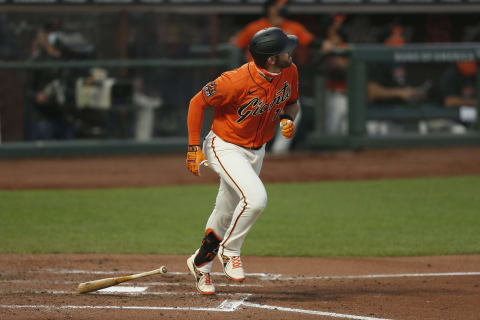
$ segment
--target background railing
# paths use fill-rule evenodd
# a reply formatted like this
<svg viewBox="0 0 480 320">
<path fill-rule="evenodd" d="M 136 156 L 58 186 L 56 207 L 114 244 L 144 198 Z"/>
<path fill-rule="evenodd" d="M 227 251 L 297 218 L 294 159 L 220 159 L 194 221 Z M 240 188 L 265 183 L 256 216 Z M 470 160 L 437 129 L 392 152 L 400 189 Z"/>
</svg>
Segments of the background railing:
<svg viewBox="0 0 480 320">
<path fill-rule="evenodd" d="M 468 132 L 458 135 L 447 133 L 427 133 L 419 131 L 411 133 L 390 134 L 379 136 L 367 134 L 367 121 L 376 120 L 413 121 L 417 122 L 432 119 L 449 119 L 461 122 L 459 108 L 447 108 L 441 103 L 417 102 L 408 104 L 375 106 L 370 105 L 367 98 L 368 64 L 392 64 L 396 63 L 411 64 L 448 64 L 465 60 L 480 60 L 480 44 L 472 43 L 462 44 L 431 44 L 407 45 L 397 48 L 378 44 L 360 45 L 352 45 L 347 49 L 337 50 L 329 53 L 324 56 L 343 56 L 349 61 L 346 72 L 347 82 L 348 112 L 348 131 L 346 135 L 325 135 L 324 121 L 325 117 L 325 96 L 326 80 L 324 74 L 326 59 L 319 59 L 318 70 L 315 76 L 315 126 L 307 139 L 306 145 L 311 148 L 358 148 L 376 146 L 413 146 L 436 145 L 480 144 L 480 125 L 478 120 L 469 128 Z M 478 116 L 480 109 L 480 81 L 476 81 L 477 104 L 476 109 Z M 476 79 L 480 79 L 480 67 L 477 71 Z M 426 74 L 426 79 L 433 76 Z"/>
<path fill-rule="evenodd" d="M 135 152 L 154 152 L 183 150 L 187 140 L 186 115 L 189 100 L 204 84 L 218 76 L 223 71 L 234 68 L 239 65 L 239 51 L 228 45 L 219 47 L 218 58 L 146 59 L 131 60 L 127 59 L 97 60 L 40 61 L 0 61 L 0 71 L 15 75 L 19 79 L 22 101 L 18 108 L 24 109 L 25 126 L 29 126 L 36 119 L 30 119 L 31 105 L 31 84 L 36 72 L 48 72 L 55 70 L 55 78 L 61 79 L 65 103 L 61 106 L 69 119 L 68 125 L 77 130 L 74 134 L 56 139 L 37 139 L 26 134 L 25 139 L 30 142 L 15 141 L 3 143 L 0 147 L 0 155 L 10 156 L 82 154 L 93 154 Z M 111 79 L 110 90 L 97 92 L 79 91 L 79 82 L 83 83 L 83 89 L 106 88 Z M 0 118 L 4 131 L 23 124 L 16 122 L 8 122 Z M 207 119 L 204 126 L 204 133 L 209 129 L 211 112 L 207 112 Z M 106 92 L 109 96 L 106 105 L 98 96 Z M 154 95 L 148 95 L 148 86 L 153 87 Z M 86 93 L 88 97 L 80 101 L 79 94 Z M 141 84 L 141 89 L 137 89 L 139 80 Z M 27 133 L 30 128 L 24 128 Z"/>
<path fill-rule="evenodd" d="M 0 150 L 0 155 L 27 155 L 36 154 L 55 155 L 85 153 L 92 154 L 134 152 L 154 152 L 184 150 L 186 139 L 186 116 L 189 99 L 206 83 L 225 71 L 239 65 L 244 54 L 227 43 L 228 38 L 247 21 L 246 14 L 260 14 L 260 4 L 241 3 L 239 13 L 193 14 L 202 4 L 164 6 L 117 8 L 113 6 L 78 6 L 83 9 L 78 11 L 55 5 L 44 7 L 37 13 L 32 6 L 0 6 L 0 21 L 3 17 L 12 32 L 6 33 L 17 45 L 18 50 L 2 51 L 0 56 L 8 58 L 0 62 L 0 132 L 15 131 L 14 138 L 4 137 Z M 355 148 L 376 146 L 478 144 L 478 121 L 463 134 L 435 133 L 410 130 L 401 134 L 371 135 L 366 128 L 371 121 L 419 122 L 430 119 L 442 119 L 459 120 L 459 109 L 445 109 L 438 101 L 427 101 L 403 105 L 374 106 L 367 103 L 365 87 L 371 65 L 397 61 L 417 67 L 417 78 L 428 76 L 437 82 L 441 69 L 459 60 L 474 58 L 478 60 L 479 44 L 458 42 L 439 45 L 426 44 L 407 45 L 403 48 L 389 48 L 379 44 L 349 44 L 347 50 L 339 50 L 328 54 L 343 55 L 350 61 L 346 73 L 349 125 L 347 133 L 341 135 L 331 134 L 325 129 L 327 84 L 326 61 L 318 48 L 312 48 L 313 53 L 304 65 L 299 65 L 303 119 L 294 143 L 295 149 Z M 38 125 L 29 113 L 32 96 L 32 80 L 37 72 L 54 71 L 66 84 L 67 107 L 71 112 L 69 121 L 79 133 L 66 141 L 38 139 L 29 135 L 28 125 Z M 79 59 L 73 56 L 63 60 L 33 61 L 31 57 L 31 41 L 38 27 L 52 18 L 52 12 L 59 15 L 68 33 L 81 32 L 92 45 L 95 54 Z M 113 91 L 119 96 L 112 96 L 109 104 L 94 105 L 84 97 L 79 106 L 75 96 L 77 80 L 82 78 L 83 89 L 89 89 L 88 85 L 101 85 L 104 78 L 114 80 Z M 291 12 L 301 14 L 312 13 L 302 21 L 310 21 L 309 27 L 312 31 L 328 18 L 316 14 L 331 7 L 323 4 L 305 5 L 299 2 L 292 2 Z M 355 40 L 357 26 L 365 22 L 356 16 L 346 30 L 348 38 Z M 376 16 L 370 20 L 378 19 L 373 33 L 358 33 L 363 37 L 381 33 L 383 21 Z M 377 13 L 387 12 L 395 6 L 374 6 Z M 461 28 L 472 33 L 475 29 L 467 22 Z M 211 113 L 210 109 L 203 129 L 205 133 L 208 129 Z M 412 32 L 418 29 L 418 25 L 405 27 Z M 462 21 L 478 21 L 461 15 Z M 436 71 L 430 74 L 430 65 L 438 66 Z M 232 17 L 243 20 L 235 26 Z M 319 26 L 315 33 L 321 38 L 322 33 Z M 446 6 L 439 0 L 437 9 Z M 424 7 L 408 5 L 411 10 Z M 361 39 L 356 40 L 371 41 L 375 39 Z M 363 9 L 368 2 L 362 2 Z M 367 24 L 364 28 L 374 28 Z M 97 79 L 93 73 L 101 75 Z"/>
</svg>

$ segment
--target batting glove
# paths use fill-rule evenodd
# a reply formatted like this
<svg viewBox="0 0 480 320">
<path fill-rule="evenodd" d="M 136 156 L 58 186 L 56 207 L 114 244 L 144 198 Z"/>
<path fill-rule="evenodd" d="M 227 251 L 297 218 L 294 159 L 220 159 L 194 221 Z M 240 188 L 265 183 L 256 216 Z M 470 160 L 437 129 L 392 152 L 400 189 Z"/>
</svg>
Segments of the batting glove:
<svg viewBox="0 0 480 320">
<path fill-rule="evenodd" d="M 280 123 L 281 132 L 284 137 L 288 139 L 292 138 L 294 134 L 295 127 L 293 121 L 293 120 L 290 116 L 286 115 L 284 115 L 279 118 L 281 118 Z"/>
<path fill-rule="evenodd" d="M 200 172 L 199 167 L 202 165 L 208 166 L 208 161 L 207 161 L 205 156 L 200 147 L 201 146 L 195 145 L 189 145 L 188 148 L 187 156 L 186 161 L 186 165 L 189 171 L 193 173 L 194 175 L 199 176 Z"/>
</svg>

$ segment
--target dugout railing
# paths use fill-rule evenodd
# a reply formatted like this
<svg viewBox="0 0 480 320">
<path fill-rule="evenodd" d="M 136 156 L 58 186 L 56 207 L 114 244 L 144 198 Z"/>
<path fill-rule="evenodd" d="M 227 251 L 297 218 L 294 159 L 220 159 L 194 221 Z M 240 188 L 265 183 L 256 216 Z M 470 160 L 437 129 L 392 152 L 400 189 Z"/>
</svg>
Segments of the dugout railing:
<svg viewBox="0 0 480 320">
<path fill-rule="evenodd" d="M 62 156 L 79 155 L 122 154 L 139 153 L 151 153 L 184 151 L 187 140 L 186 135 L 173 135 L 175 136 L 155 137 L 146 141 L 139 141 L 132 138 L 87 139 L 77 139 L 60 141 L 54 140 L 12 142 L 0 143 L 0 157 Z M 192 70 L 196 68 L 204 70 L 203 74 L 210 74 L 212 70 L 227 70 L 239 66 L 240 52 L 228 44 L 217 48 L 218 52 L 217 58 L 194 58 L 172 59 L 168 58 L 131 60 L 127 59 L 67 61 L 45 61 L 39 62 L 27 61 L 23 62 L 13 61 L 0 61 L 0 69 L 18 72 L 30 72 L 36 70 L 56 68 L 67 69 L 80 69 L 103 68 L 109 70 L 123 70 L 147 68 L 167 68 L 181 70 Z M 189 92 L 185 92 L 185 107 L 191 95 Z"/>
<path fill-rule="evenodd" d="M 325 76 L 321 61 L 318 63 L 313 82 L 314 83 L 312 104 L 314 129 L 299 146 L 310 149 L 324 149 L 337 148 L 341 149 L 371 147 L 466 145 L 480 145 L 480 137 L 477 120 L 476 130 L 461 135 L 445 134 L 409 134 L 378 136 L 367 136 L 365 125 L 368 119 L 381 119 L 458 118 L 458 110 L 441 108 L 437 105 L 420 105 L 413 107 L 393 106 L 376 110 L 369 107 L 366 100 L 367 63 L 400 61 L 410 63 L 420 63 L 452 62 L 471 59 L 479 60 L 480 54 L 480 44 L 452 44 L 450 45 L 411 45 L 400 48 L 389 48 L 382 45 L 355 45 L 346 50 L 332 53 L 348 56 L 350 62 L 347 72 L 347 81 L 349 105 L 349 129 L 347 135 L 338 136 L 326 135 L 323 127 L 325 119 Z M 52 156 L 75 155 L 172 152 L 184 151 L 187 140 L 186 136 L 174 136 L 170 137 L 155 137 L 148 141 L 137 141 L 132 139 L 82 140 L 73 140 L 65 142 L 53 141 L 12 142 L 0 145 L 0 157 Z M 43 62 L 0 62 L 0 69 L 23 71 L 54 67 L 69 68 L 90 68 L 94 67 L 115 68 L 152 68 L 161 67 L 186 69 L 200 67 L 230 69 L 239 65 L 239 51 L 225 48 L 225 53 L 216 58 L 163 59 L 141 60 L 99 60 Z M 477 84 L 477 96 L 480 92 L 480 80 Z"/>
<path fill-rule="evenodd" d="M 408 45 L 401 47 L 388 47 L 380 44 L 362 45 L 351 45 L 348 49 L 333 51 L 328 55 L 340 55 L 346 57 L 349 61 L 347 69 L 348 124 L 348 133 L 344 135 L 326 135 L 324 130 L 325 108 L 325 92 L 326 80 L 324 72 L 326 59 L 319 59 L 314 82 L 314 130 L 307 136 L 305 145 L 309 148 L 315 149 L 336 148 L 388 147 L 403 146 L 437 146 L 460 145 L 480 145 L 479 121 L 477 120 L 473 130 L 463 134 L 434 133 L 430 134 L 410 133 L 395 134 L 378 136 L 368 135 L 366 129 L 367 120 L 388 120 L 459 119 L 459 110 L 455 108 L 446 108 L 439 104 L 418 103 L 414 106 L 407 106 L 397 105 L 378 107 L 369 106 L 367 99 L 367 65 L 374 63 L 453 63 L 459 61 L 480 59 L 480 44 L 473 43 L 463 44 L 454 44 L 428 44 Z M 480 110 L 480 81 L 476 81 L 477 104 L 476 109 L 478 115 Z M 480 68 L 477 68 L 477 79 L 480 79 Z"/>
</svg>

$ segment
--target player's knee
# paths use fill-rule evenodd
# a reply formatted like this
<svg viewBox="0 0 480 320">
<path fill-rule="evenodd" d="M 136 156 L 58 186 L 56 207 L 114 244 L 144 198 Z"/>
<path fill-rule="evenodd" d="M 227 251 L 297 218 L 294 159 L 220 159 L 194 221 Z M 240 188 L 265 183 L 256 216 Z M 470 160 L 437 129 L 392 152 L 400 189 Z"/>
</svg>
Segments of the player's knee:
<svg viewBox="0 0 480 320">
<path fill-rule="evenodd" d="M 251 210 L 260 212 L 264 210 L 267 204 L 267 194 L 265 193 L 259 193 L 261 194 L 256 194 L 256 195 L 249 198 L 247 198 L 247 204 L 248 206 Z"/>
</svg>

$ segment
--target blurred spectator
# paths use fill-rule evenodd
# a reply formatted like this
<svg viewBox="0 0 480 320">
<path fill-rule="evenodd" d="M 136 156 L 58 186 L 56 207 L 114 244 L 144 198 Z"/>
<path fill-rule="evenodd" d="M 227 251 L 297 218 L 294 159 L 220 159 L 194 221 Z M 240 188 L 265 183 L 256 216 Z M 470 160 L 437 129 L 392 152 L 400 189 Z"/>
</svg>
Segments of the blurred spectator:
<svg viewBox="0 0 480 320">
<path fill-rule="evenodd" d="M 476 88 L 476 80 L 477 66 L 476 61 L 472 60 L 473 61 L 461 61 L 450 67 L 445 73 L 442 78 L 442 88 L 445 95 L 443 100 L 445 107 L 455 107 L 468 106 L 475 107 L 477 103 Z"/>
<path fill-rule="evenodd" d="M 7 141 L 15 141 L 22 140 L 24 135 L 23 130 L 24 105 L 23 97 L 24 77 L 18 72 L 14 70 L 4 69 L 0 69 L 0 143 Z M 5 61 L 18 59 L 21 55 L 15 34 L 10 27 L 8 22 L 5 16 L 0 14 L 0 59 Z"/>
<path fill-rule="evenodd" d="M 309 50 L 309 46 L 314 40 L 314 35 L 310 32 L 300 23 L 286 18 L 288 13 L 287 4 L 287 0 L 266 0 L 263 9 L 263 17 L 250 23 L 229 40 L 230 42 L 239 48 L 245 50 L 248 62 L 253 60 L 248 51 L 248 45 L 252 36 L 257 32 L 265 28 L 272 27 L 279 27 L 287 34 L 297 35 L 299 45 L 294 54 L 295 62 L 300 67 L 308 62 Z M 288 153 L 293 139 L 287 139 L 280 134 L 280 130 L 278 130 L 270 150 L 274 154 L 280 155 Z M 301 119 L 301 110 L 295 119 L 294 124 L 298 129 Z"/>
<path fill-rule="evenodd" d="M 452 26 L 450 16 L 445 14 L 431 14 L 427 16 L 426 26 L 426 30 L 427 34 L 425 42 L 437 43 L 448 42 L 452 42 Z"/>
<path fill-rule="evenodd" d="M 327 134 L 346 134 L 348 129 L 348 100 L 346 94 L 346 69 L 348 62 L 345 56 L 332 55 L 327 58 L 326 65 L 326 75 L 327 81 L 326 98 L 326 121 L 325 126 Z M 332 21 L 330 25 L 327 29 L 326 40 L 329 45 L 323 47 L 323 52 L 325 53 L 335 49 L 341 49 L 346 47 L 342 28 L 345 20 L 346 16 L 342 14 L 337 14 L 332 16 Z"/>
<path fill-rule="evenodd" d="M 476 121 L 477 117 L 477 112 L 476 108 L 477 104 L 477 94 L 476 85 L 477 65 L 476 61 L 473 60 L 469 61 L 461 61 L 448 68 L 442 77 L 442 91 L 444 94 L 443 102 L 445 107 L 450 108 L 460 108 L 460 119 L 465 123 L 472 123 Z M 463 133 L 467 128 L 461 129 L 461 127 L 458 123 L 457 125 L 450 125 L 450 131 L 454 133 Z"/>
<path fill-rule="evenodd" d="M 74 132 L 73 121 L 69 116 L 68 110 L 66 109 L 67 101 L 67 88 L 65 78 L 65 73 L 59 68 L 34 69 L 31 74 L 31 92 L 29 96 L 30 104 L 30 108 L 27 113 L 27 129 L 29 138 L 33 140 L 69 139 L 74 137 Z M 60 47 L 56 44 L 60 34 L 60 23 L 56 20 L 46 24 L 38 30 L 32 44 L 32 48 L 31 59 L 35 61 L 50 61 L 65 58 Z"/>
<path fill-rule="evenodd" d="M 183 109 L 185 105 L 185 92 L 191 92 L 197 84 L 192 72 L 199 71 L 188 68 L 178 68 L 165 67 L 161 68 L 139 68 L 131 70 L 134 77 L 134 100 L 137 110 L 136 116 L 135 137 L 140 140 L 147 140 L 156 136 L 183 135 L 186 129 L 181 124 L 186 114 Z M 192 43 L 199 44 L 201 36 L 206 31 L 196 26 L 201 22 L 205 23 L 205 17 L 195 19 L 194 17 L 188 21 L 178 22 L 181 16 L 156 12 L 132 13 L 132 25 L 129 46 L 129 59 L 157 59 L 161 58 L 176 59 L 188 58 L 192 56 Z M 182 90 L 178 90 L 178 83 L 182 83 Z"/>
<path fill-rule="evenodd" d="M 60 31 L 60 23 L 58 20 L 54 20 L 54 21 L 47 23 L 41 28 L 37 32 L 35 37 L 32 43 L 32 51 L 31 58 L 35 60 L 52 57 L 53 58 L 60 58 L 61 54 L 60 50 L 53 45 L 56 32 Z"/>
<path fill-rule="evenodd" d="M 0 59 L 5 60 L 18 58 L 19 53 L 13 32 L 9 29 L 8 25 L 5 19 L 0 14 Z"/>
<path fill-rule="evenodd" d="M 383 63 L 374 65 L 369 71 L 369 75 L 367 85 L 367 100 L 371 106 L 382 107 L 390 107 L 395 105 L 416 102 L 424 100 L 427 92 L 431 85 L 431 81 L 426 81 L 423 86 L 415 87 L 411 85 L 414 79 L 409 78 L 407 71 L 406 65 L 399 63 Z M 379 122 L 370 120 L 367 124 L 367 131 L 371 134 L 384 134 L 403 131 L 402 125 L 393 121 L 385 121 Z M 390 34 L 383 43 L 387 46 L 396 47 L 402 47 L 405 43 L 404 30 L 401 25 L 394 25 Z"/>
<path fill-rule="evenodd" d="M 250 23 L 241 30 L 230 40 L 232 44 L 245 51 L 247 55 L 247 61 L 253 61 L 248 51 L 248 45 L 252 36 L 260 30 L 270 27 L 279 27 L 287 34 L 297 35 L 299 42 L 299 46 L 295 53 L 295 63 L 301 65 L 307 63 L 308 51 L 308 47 L 314 39 L 314 35 L 305 28 L 301 23 L 286 18 L 288 14 L 287 3 L 288 0 L 265 0 L 263 8 L 263 15 L 261 18 Z"/>
</svg>

